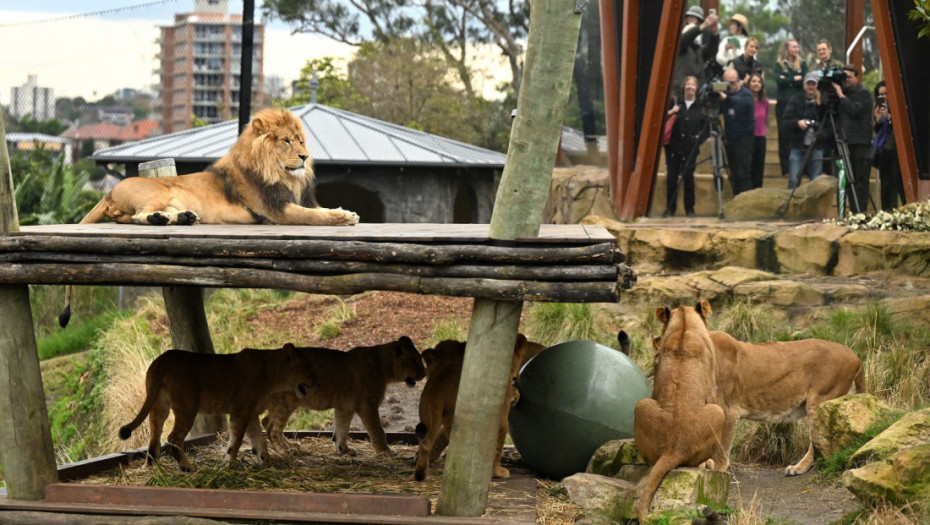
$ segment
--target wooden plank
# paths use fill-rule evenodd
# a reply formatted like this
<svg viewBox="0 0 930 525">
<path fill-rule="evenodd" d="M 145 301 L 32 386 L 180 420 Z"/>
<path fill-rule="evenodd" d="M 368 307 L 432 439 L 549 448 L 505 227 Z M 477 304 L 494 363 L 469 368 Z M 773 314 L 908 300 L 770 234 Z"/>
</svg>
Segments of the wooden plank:
<svg viewBox="0 0 930 525">
<path fill-rule="evenodd" d="M 486 243 L 490 241 L 488 224 L 437 224 L 415 223 L 381 224 L 360 224 L 350 227 L 266 225 L 213 225 L 167 226 L 131 225 L 111 223 L 79 224 L 23 226 L 20 232 L 11 232 L 10 235 L 62 235 L 80 237 L 151 238 L 219 238 L 242 239 L 299 239 L 416 242 L 459 242 Z M 564 243 L 576 243 L 609 242 L 616 239 L 601 225 L 541 225 L 539 235 L 535 237 L 517 237 L 515 242 Z"/>
<path fill-rule="evenodd" d="M 58 467 L 58 477 L 59 481 L 70 481 L 84 478 L 105 470 L 113 469 L 121 465 L 127 465 L 130 461 L 130 456 L 126 453 L 118 453 L 85 460 Z"/>
<path fill-rule="evenodd" d="M 307 512 L 343 514 L 360 514 L 394 516 L 427 516 L 431 513 L 429 497 L 391 495 L 320 493 L 299 493 L 213 489 L 184 489 L 160 487 L 118 486 L 89 484 L 66 484 L 56 483 L 47 487 L 45 501 L 53 503 L 86 503 L 154 507 L 182 507 L 193 509 L 256 510 L 260 511 Z"/>
</svg>

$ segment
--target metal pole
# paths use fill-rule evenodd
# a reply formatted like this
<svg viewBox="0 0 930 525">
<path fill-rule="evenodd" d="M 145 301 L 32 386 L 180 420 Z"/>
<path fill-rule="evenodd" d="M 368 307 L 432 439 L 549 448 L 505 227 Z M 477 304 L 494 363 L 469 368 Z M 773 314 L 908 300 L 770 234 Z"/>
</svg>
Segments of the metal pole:
<svg viewBox="0 0 930 525">
<path fill-rule="evenodd" d="M 243 0 L 242 41 L 240 63 L 240 87 L 239 110 L 238 114 L 239 120 L 239 134 L 250 121 L 251 111 L 252 69 L 254 41 L 254 0 Z"/>
</svg>

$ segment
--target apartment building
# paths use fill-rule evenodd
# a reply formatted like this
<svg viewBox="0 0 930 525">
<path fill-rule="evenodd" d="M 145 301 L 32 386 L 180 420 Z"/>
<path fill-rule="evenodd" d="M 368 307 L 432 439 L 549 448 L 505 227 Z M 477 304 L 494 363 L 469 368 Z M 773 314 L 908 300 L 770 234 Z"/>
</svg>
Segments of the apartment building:
<svg viewBox="0 0 930 525">
<path fill-rule="evenodd" d="M 51 120 L 55 118 L 55 103 L 54 90 L 50 88 L 40 87 L 36 75 L 28 75 L 26 83 L 18 87 L 11 87 L 9 111 L 12 116 L 19 119 L 29 115 L 35 120 L 40 121 Z"/>
<path fill-rule="evenodd" d="M 242 15 L 228 13 L 228 0 L 196 0 L 194 12 L 175 15 L 175 25 L 161 27 L 160 46 L 161 67 L 159 73 L 161 80 L 160 110 L 162 117 L 162 132 L 169 133 L 191 128 L 192 116 L 208 123 L 214 123 L 234 118 L 238 114 L 241 82 L 240 75 L 242 47 Z M 263 107 L 263 55 L 264 25 L 255 24 L 252 64 L 252 107 Z"/>
</svg>

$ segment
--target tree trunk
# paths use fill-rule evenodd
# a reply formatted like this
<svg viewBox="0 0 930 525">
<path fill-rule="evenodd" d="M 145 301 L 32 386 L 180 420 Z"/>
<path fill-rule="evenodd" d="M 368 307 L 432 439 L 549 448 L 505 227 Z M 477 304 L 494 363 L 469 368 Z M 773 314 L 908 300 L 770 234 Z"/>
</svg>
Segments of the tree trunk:
<svg viewBox="0 0 930 525">
<path fill-rule="evenodd" d="M 507 159 L 496 199 L 490 227 L 490 238 L 504 240 L 537 236 L 560 138 L 565 106 L 568 98 L 582 14 L 575 12 L 575 2 L 567 0 L 539 0 L 533 4 L 525 65 Z M 473 310 L 456 407 L 456 413 L 437 508 L 438 515 L 481 516 L 485 511 L 495 453 L 498 428 L 523 303 L 477 299 Z"/>
</svg>

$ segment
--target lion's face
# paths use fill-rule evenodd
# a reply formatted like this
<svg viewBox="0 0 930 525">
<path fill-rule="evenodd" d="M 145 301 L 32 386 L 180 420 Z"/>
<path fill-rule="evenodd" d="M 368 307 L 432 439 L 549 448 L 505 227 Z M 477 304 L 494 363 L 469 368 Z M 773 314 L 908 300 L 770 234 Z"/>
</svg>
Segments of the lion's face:
<svg viewBox="0 0 930 525">
<path fill-rule="evenodd" d="M 395 352 L 394 367 L 394 373 L 395 377 L 403 378 L 404 382 L 410 387 L 414 386 L 417 382 L 425 377 L 426 371 L 423 363 L 423 359 L 413 343 L 408 337 L 404 336 L 399 339 Z"/>
<path fill-rule="evenodd" d="M 288 110 L 276 108 L 271 108 L 259 112 L 243 132 L 243 136 L 239 141 L 247 141 L 253 159 L 260 159 L 261 165 L 258 170 L 267 183 L 273 183 L 281 180 L 285 182 L 291 177 L 301 179 L 313 177 L 310 154 L 307 148 L 304 130 L 301 121 Z"/>
</svg>

